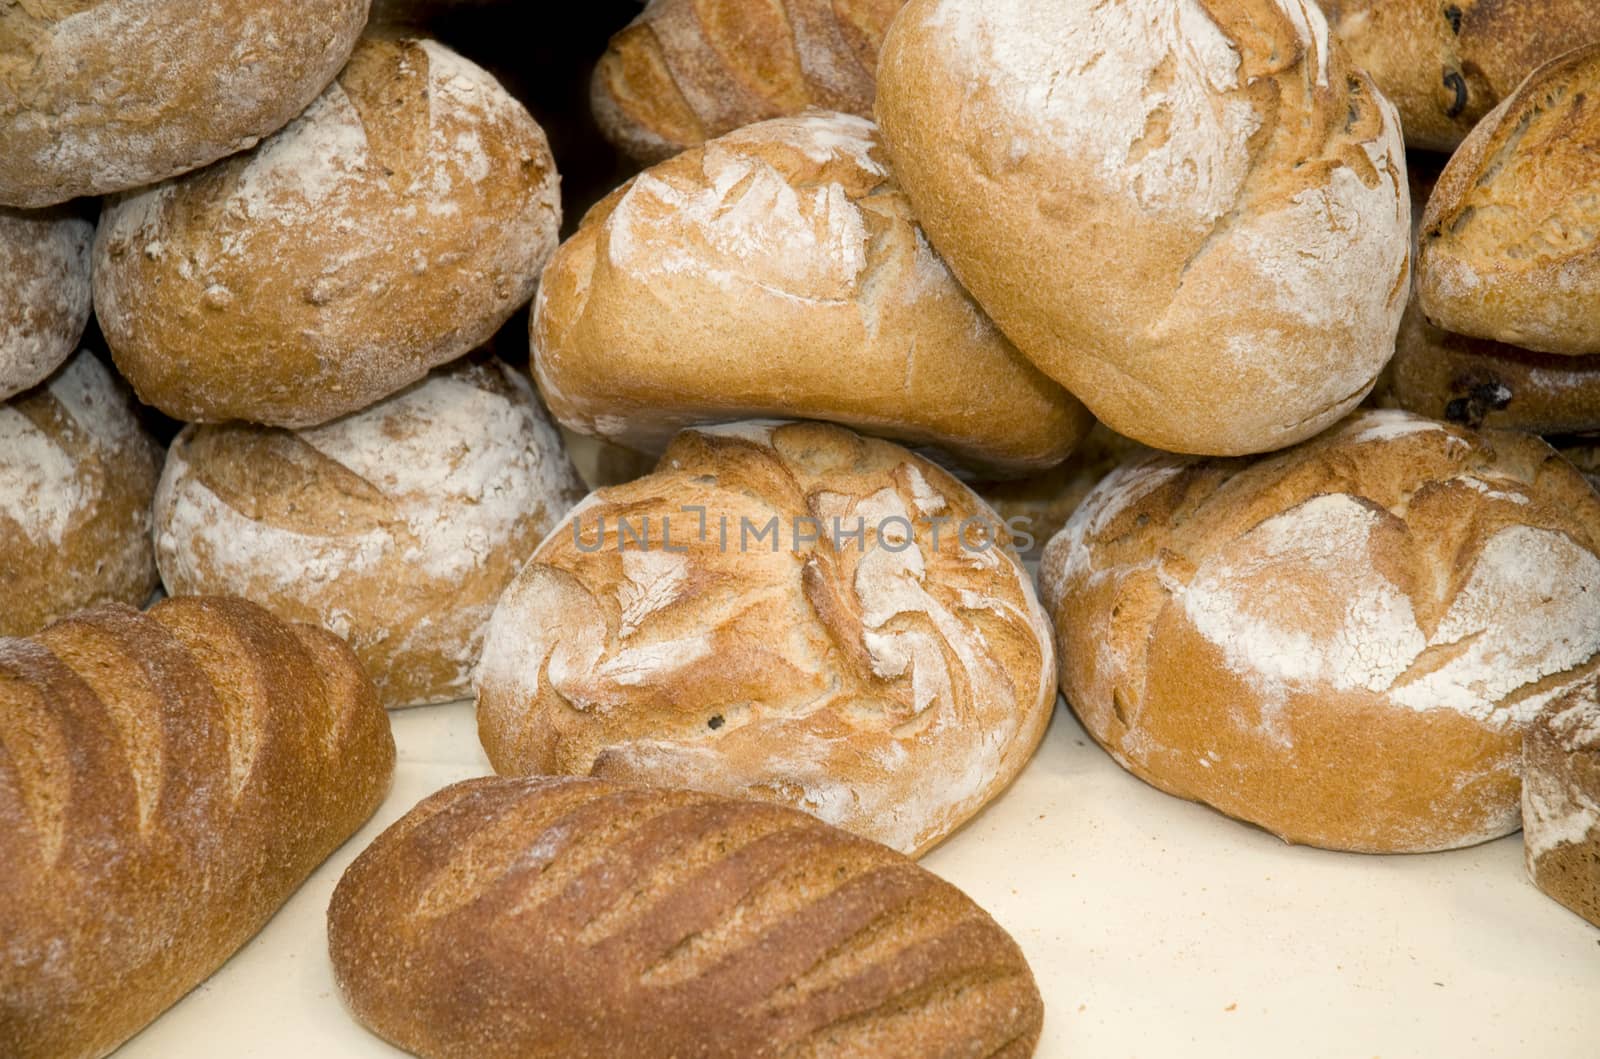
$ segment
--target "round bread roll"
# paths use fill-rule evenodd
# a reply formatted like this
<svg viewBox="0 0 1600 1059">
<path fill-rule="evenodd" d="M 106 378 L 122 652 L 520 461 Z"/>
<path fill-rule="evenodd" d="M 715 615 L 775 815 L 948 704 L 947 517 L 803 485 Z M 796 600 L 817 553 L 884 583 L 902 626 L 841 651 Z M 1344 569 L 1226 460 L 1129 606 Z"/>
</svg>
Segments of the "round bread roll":
<svg viewBox="0 0 1600 1059">
<path fill-rule="evenodd" d="M 1311 436 L 1358 406 L 1390 355 L 1407 294 L 1409 217 L 1403 147 L 1393 110 L 1350 63 L 1309 0 L 1111 0 L 1096 4 L 1025 0 L 911 0 L 890 28 L 879 71 L 878 118 L 898 177 L 934 245 L 1007 337 L 1113 430 L 1158 448 L 1187 453 L 1236 455 L 1276 449 Z"/>
<path fill-rule="evenodd" d="M 875 127 L 867 119 L 817 112 L 755 124 L 685 153 L 646 172 L 593 209 L 547 267 L 534 307 L 531 342 L 539 386 L 556 418 L 573 429 L 656 453 L 685 425 L 771 416 L 828 420 L 942 452 L 960 463 L 1014 475 L 1059 464 L 1092 423 L 1081 405 L 1019 354 L 967 295 L 929 245 L 887 168 Z"/>
<path fill-rule="evenodd" d="M 1063 691 L 1087 729 L 1123 767 L 1170 794 L 1206 803 L 1294 842 L 1348 851 L 1391 853 L 1443 850 L 1485 841 L 1518 828 L 1521 737 L 1531 717 L 1563 691 L 1595 676 L 1600 647 L 1600 497 L 1545 442 L 1518 432 L 1473 432 L 1397 411 L 1361 412 L 1312 442 L 1258 461 L 1197 461 L 1161 456 L 1120 468 L 1101 483 L 1046 551 L 1039 574 L 1057 636 Z"/>
<path fill-rule="evenodd" d="M 42 382 L 76 349 L 87 323 L 91 308 L 90 249 L 95 225 L 72 213 L 57 210 L 26 212 L 0 208 L 0 333 L 0 402 Z"/>
<path fill-rule="evenodd" d="M 1532 70 L 1577 45 L 1600 39 L 1600 29 L 1591 0 L 1320 0 L 1328 20 L 1354 60 L 1398 108 L 1408 146 L 1449 152 Z"/>
<path fill-rule="evenodd" d="M 223 594 L 242 596 L 290 620 L 322 625 L 350 641 L 388 707 L 424 705 L 464 698 L 494 605 L 525 559 L 582 493 L 581 485 L 528 383 L 503 364 L 494 362 L 449 368 L 361 413 L 299 433 L 242 424 L 187 427 L 173 443 L 154 503 L 156 552 L 164 584 L 172 595 Z"/>
<path fill-rule="evenodd" d="M 32 208 L 147 185 L 202 166 L 248 147 L 286 124 L 320 93 L 349 57 L 368 15 L 368 0 L 297 0 L 293 3 L 262 3 L 257 0 L 47 0 L 0 4 L 0 186 L 0 204 Z"/>
<path fill-rule="evenodd" d="M 480 738 L 497 772 L 586 775 L 628 783 L 683 787 L 786 804 L 907 853 L 922 854 L 980 809 L 1017 775 L 1043 736 L 1055 697 L 1051 637 L 1027 576 L 991 510 L 946 471 L 898 446 L 825 424 L 748 422 L 687 430 L 674 441 L 654 475 L 590 495 L 541 545 L 499 603 L 476 676 Z"/>
<path fill-rule="evenodd" d="M 1534 72 L 1470 134 L 1445 168 L 1423 214 L 1418 271 L 1419 300 L 1429 319 L 1441 328 L 1543 352 L 1570 355 L 1600 354 L 1600 269 L 1593 252 L 1600 207 L 1594 200 L 1595 154 L 1600 151 L 1600 44 L 1578 49 Z"/>
<path fill-rule="evenodd" d="M 145 400 L 178 419 L 206 422 L 234 419 L 293 428 L 315 425 L 368 406 L 486 341 L 533 292 L 539 270 L 555 246 L 560 220 L 558 178 L 542 130 L 489 74 L 433 41 L 363 40 L 338 80 L 292 124 L 252 152 L 111 204 L 105 210 L 95 248 L 95 308 L 118 365 Z"/>
<path fill-rule="evenodd" d="M 145 605 L 159 584 L 150 542 L 150 507 L 160 468 L 160 446 L 141 429 L 128 389 L 89 352 L 79 352 L 42 386 L 0 405 L 0 601 L 0 636 L 30 636 L 58 618 L 103 602 Z"/>
</svg>

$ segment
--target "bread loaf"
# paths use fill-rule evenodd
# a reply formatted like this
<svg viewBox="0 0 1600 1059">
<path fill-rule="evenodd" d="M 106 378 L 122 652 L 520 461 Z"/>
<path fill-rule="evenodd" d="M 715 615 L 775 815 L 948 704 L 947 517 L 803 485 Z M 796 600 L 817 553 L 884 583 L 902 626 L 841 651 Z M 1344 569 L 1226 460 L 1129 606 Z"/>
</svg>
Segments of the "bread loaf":
<svg viewBox="0 0 1600 1059">
<path fill-rule="evenodd" d="M 687 430 L 669 448 L 655 474 L 596 493 L 572 511 L 526 564 L 495 610 L 476 677 L 480 737 L 496 771 L 511 774 L 570 774 L 662 786 L 680 786 L 789 804 L 909 854 L 925 852 L 994 797 L 1018 774 L 1043 735 L 1054 702 L 1053 653 L 1030 578 L 1010 549 L 992 511 L 945 471 L 897 446 L 824 424 L 747 423 Z"/>
<path fill-rule="evenodd" d="M 238 419 L 285 427 L 308 427 L 366 407 L 481 344 L 532 294 L 539 270 L 555 245 L 560 216 L 557 175 L 543 133 L 526 111 L 485 72 L 432 40 L 364 40 L 337 81 L 290 126 L 244 155 L 108 205 L 96 243 L 95 308 L 118 365 L 145 400 L 180 420 L 211 422 Z"/>
<path fill-rule="evenodd" d="M 829 420 L 948 454 L 960 463 L 1014 475 L 1060 463 L 1091 423 L 1081 405 L 1020 355 L 971 300 L 926 241 L 890 171 L 871 122 L 847 115 L 816 112 L 743 128 L 653 168 L 594 208 L 546 268 L 532 318 L 535 373 L 554 416 L 571 428 L 656 453 L 685 425 L 765 416 Z"/>
<path fill-rule="evenodd" d="M 157 558 L 167 590 L 174 594 L 231 594 L 250 599 L 289 619 L 323 625 L 351 643 L 387 707 L 422 705 L 464 698 L 493 608 L 522 563 L 584 491 L 528 383 L 499 362 L 453 366 L 361 413 L 299 432 L 237 424 L 188 427 L 172 445 L 154 507 Z"/>
<path fill-rule="evenodd" d="M 44 380 L 75 350 L 85 328 L 91 308 L 90 246 L 95 226 L 74 213 L 58 210 L 25 212 L 0 208 L 0 297 L 0 401 L 4 401 Z"/>
<path fill-rule="evenodd" d="M 159 583 L 150 541 L 150 505 L 160 470 L 160 446 L 140 427 L 127 389 L 89 352 L 79 352 L 44 385 L 0 405 L 0 623 L 0 636 L 29 636 L 57 618 L 96 603 L 114 601 L 137 605 L 146 602 Z"/>
<path fill-rule="evenodd" d="M 797 1056 L 860 1057 L 1030 1056 L 1040 1035 L 1043 1006 L 1032 974 L 1015 941 L 966 895 L 900 855 L 790 809 L 675 790 L 641 791 L 590 780 L 480 779 L 457 784 L 431 796 L 378 838 L 343 875 L 329 910 L 330 949 L 337 982 L 357 1017 L 380 1036 L 420 1056 L 535 1059 Z"/>
<path fill-rule="evenodd" d="M 368 14 L 368 0 L 297 0 L 293 3 L 262 3 L 252 0 L 50 0 L 0 3 L 0 187 L 0 205 L 36 207 L 148 185 L 245 149 L 289 122 L 328 84 L 348 58 Z"/>
<path fill-rule="evenodd" d="M 1579 44 L 1600 40 L 1600 24 L 1589 0 L 1320 0 L 1332 26 L 1354 60 L 1398 108 L 1408 146 L 1448 152 L 1532 70 Z"/>
<path fill-rule="evenodd" d="M 1420 302 L 1429 319 L 1439 327 L 1536 351 L 1570 355 L 1600 354 L 1600 267 L 1591 259 L 1597 215 L 1592 195 L 1595 151 L 1600 151 L 1600 44 L 1574 51 L 1534 72 L 1469 135 L 1440 177 L 1423 217 L 1418 272 Z"/>
<path fill-rule="evenodd" d="M 1553 703 L 1530 725 L 1524 748 L 1523 822 L 1527 865 L 1531 877 L 1541 890 L 1595 925 L 1600 927 L 1600 700 L 1595 682 L 1589 682 Z"/>
<path fill-rule="evenodd" d="M 1474 432 L 1398 412 L 1367 412 L 1290 451 L 1255 461 L 1196 461 L 1162 456 L 1120 469 L 1102 482 L 1046 551 L 1039 575 L 1057 633 L 1063 691 L 1088 730 L 1126 769 L 1171 794 L 1206 803 L 1296 843 L 1363 852 L 1421 852 L 1469 845 L 1518 828 L 1522 736 L 1533 716 L 1567 689 L 1594 678 L 1600 658 L 1600 497 L 1543 441 L 1511 431 Z"/>
<path fill-rule="evenodd" d="M 0 1053 L 11 1059 L 72 1059 L 105 1056 L 203 980 L 262 927 L 316 866 L 372 814 L 386 790 L 394 760 L 394 744 L 371 687 L 347 647 L 325 632 L 284 623 L 241 600 L 191 598 L 165 601 L 146 614 L 112 604 L 69 618 L 28 640 L 0 640 L 0 938 Z"/>
<path fill-rule="evenodd" d="M 624 152 L 647 165 L 746 125 L 816 107 L 867 116 L 871 113 L 878 53 L 886 28 L 904 0 L 834 0 L 829 5 L 797 0 L 731 0 L 713 5 L 695 0 L 650 0 L 643 12 L 614 37 L 595 69 L 592 84 L 592 108 L 602 131 Z"/>
<path fill-rule="evenodd" d="M 895 171 L 932 243 L 1005 334 L 1113 430 L 1160 449 L 1231 456 L 1276 449 L 1309 437 L 1346 415 L 1363 399 L 1390 355 L 1407 294 L 1409 217 L 1403 149 L 1394 112 L 1333 41 L 1311 0 L 1111 0 L 1097 4 L 1023 0 L 911 0 L 889 30 L 880 67 L 877 114 Z"/>
</svg>

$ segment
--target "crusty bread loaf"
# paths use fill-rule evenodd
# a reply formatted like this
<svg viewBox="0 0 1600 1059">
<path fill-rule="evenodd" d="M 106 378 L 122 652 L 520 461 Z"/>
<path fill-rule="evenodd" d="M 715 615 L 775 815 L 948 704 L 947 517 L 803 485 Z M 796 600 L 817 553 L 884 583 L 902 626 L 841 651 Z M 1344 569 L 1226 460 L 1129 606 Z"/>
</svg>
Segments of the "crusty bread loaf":
<svg viewBox="0 0 1600 1059">
<path fill-rule="evenodd" d="M 891 27 L 880 64 L 877 114 L 895 171 L 932 243 L 1009 339 L 1115 431 L 1161 449 L 1231 456 L 1280 448 L 1321 431 L 1359 404 L 1389 357 L 1408 290 L 1409 209 L 1402 144 L 1394 112 L 1336 44 L 1311 0 L 1111 0 L 1098 4 L 1028 0 L 911 0 Z"/>
<path fill-rule="evenodd" d="M 262 3 L 257 0 L 47 0 L 0 4 L 0 176 L 0 205 L 35 207 L 146 185 L 196 168 L 248 147 L 287 123 L 325 87 L 348 58 L 368 14 L 368 0 L 297 0 L 293 3 Z"/>
<path fill-rule="evenodd" d="M 493 361 L 448 368 L 361 413 L 297 433 L 242 424 L 188 427 L 172 445 L 154 505 L 156 555 L 167 590 L 174 594 L 231 594 L 250 599 L 289 619 L 318 624 L 349 640 L 388 707 L 421 705 L 465 698 L 490 614 L 522 563 L 584 491 L 530 385 L 507 366 Z"/>
<path fill-rule="evenodd" d="M 52 376 L 48 383 L 0 405 L 0 636 L 30 636 L 53 620 L 96 603 L 114 601 L 137 605 L 145 603 L 159 583 L 150 541 L 150 506 L 160 469 L 160 448 L 138 423 L 128 389 L 89 352 L 80 352 Z"/>
<path fill-rule="evenodd" d="M 1548 706 L 1529 728 L 1524 746 L 1523 820 L 1526 858 L 1529 874 L 1542 891 L 1600 927 L 1600 696 L 1592 680 Z"/>
<path fill-rule="evenodd" d="M 1522 733 L 1538 710 L 1600 667 L 1600 497 L 1547 444 L 1526 434 L 1498 431 L 1477 433 L 1396 411 L 1361 413 L 1296 449 L 1255 461 L 1196 461 L 1162 456 L 1118 470 L 1103 482 L 1046 550 L 1040 577 L 1057 633 L 1063 691 L 1087 728 L 1125 768 L 1169 793 L 1207 803 L 1294 842 L 1362 852 L 1430 851 L 1476 843 L 1518 828 Z"/>
<path fill-rule="evenodd" d="M 0 1054 L 12 1059 L 103 1057 L 208 976 L 263 925 L 317 865 L 370 816 L 385 793 L 394 762 L 394 744 L 371 687 L 348 648 L 325 631 L 286 624 L 242 600 L 188 598 L 162 602 L 146 614 L 112 604 L 66 619 L 29 640 L 0 640 L 0 939 Z"/>
<path fill-rule="evenodd" d="M 928 244 L 888 169 L 874 125 L 861 117 L 817 112 L 755 124 L 687 152 L 646 172 L 593 209 L 547 267 L 532 317 L 534 368 L 553 415 L 571 428 L 656 453 L 685 425 L 767 416 L 829 420 L 910 444 L 938 449 L 969 465 L 1014 475 L 1060 463 L 1091 423 L 1081 405 L 1019 354 L 972 301 Z"/>
<path fill-rule="evenodd" d="M 0 293 L 0 402 L 44 381 L 76 348 L 88 321 L 91 306 L 90 249 L 95 225 L 74 213 L 61 210 L 19 211 L 0 208 Z"/>
<path fill-rule="evenodd" d="M 1578 45 L 1600 39 L 1600 30 L 1592 0 L 1320 0 L 1336 35 L 1343 41 L 1356 65 L 1364 69 L 1399 112 L 1408 146 L 1448 152 L 1533 69 Z"/>
<path fill-rule="evenodd" d="M 750 423 L 687 430 L 672 444 L 654 475 L 591 495 L 544 542 L 505 594 L 492 620 L 476 682 L 480 738 L 497 772 L 516 774 L 571 774 L 705 790 L 790 804 L 906 853 L 925 852 L 999 793 L 1022 768 L 1043 735 L 1055 698 L 1050 635 L 1027 573 L 1010 550 L 993 512 L 944 470 L 900 447 L 821 423 Z"/>
<path fill-rule="evenodd" d="M 533 292 L 539 270 L 555 245 L 560 217 L 558 179 L 544 135 L 528 113 L 485 72 L 432 40 L 364 40 L 337 81 L 292 124 L 251 152 L 108 205 L 95 243 L 95 308 L 118 365 L 144 399 L 178 419 L 209 422 L 238 419 L 285 427 L 307 427 L 364 408 L 483 343 Z"/>
<path fill-rule="evenodd" d="M 420 1056 L 537 1059 L 799 1056 L 860 1059 L 972 1056 L 1024 1059 L 1033 1053 L 1042 1025 L 1042 1001 L 1026 959 L 1012 938 L 966 895 L 897 853 L 783 807 L 675 790 L 641 790 L 581 779 L 479 779 L 454 785 L 428 798 L 377 839 L 344 874 L 329 909 L 330 949 L 337 982 L 357 1017 L 380 1036 Z"/>
<path fill-rule="evenodd" d="M 1571 355 L 1600 354 L 1600 269 L 1592 254 L 1600 208 L 1594 203 L 1594 156 L 1600 149 L 1600 44 L 1576 50 L 1534 72 L 1469 135 L 1440 177 L 1423 217 L 1418 268 L 1418 296 L 1429 319 L 1441 328 L 1544 352 Z"/>
<path fill-rule="evenodd" d="M 903 0 L 727 0 L 715 4 L 697 0 L 650 0 L 644 11 L 612 39 L 592 78 L 592 106 L 601 129 L 623 152 L 644 163 L 658 162 L 680 151 L 746 125 L 816 107 L 866 116 L 871 112 L 878 52 L 886 29 Z"/>
</svg>

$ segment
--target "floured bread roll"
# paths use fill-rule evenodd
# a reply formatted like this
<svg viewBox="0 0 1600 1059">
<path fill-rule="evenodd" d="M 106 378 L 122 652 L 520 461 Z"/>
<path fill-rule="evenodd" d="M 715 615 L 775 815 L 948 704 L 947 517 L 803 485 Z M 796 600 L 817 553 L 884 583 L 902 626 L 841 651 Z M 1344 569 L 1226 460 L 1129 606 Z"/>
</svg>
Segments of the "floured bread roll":
<svg viewBox="0 0 1600 1059">
<path fill-rule="evenodd" d="M 1053 649 L 1029 576 L 1003 541 L 993 512 L 947 472 L 902 448 L 825 424 L 749 422 L 684 431 L 649 477 L 590 495 L 544 542 L 508 590 L 494 616 L 476 678 L 480 737 L 497 772 L 516 774 L 588 774 L 617 781 L 692 788 L 792 805 L 903 852 L 921 854 L 976 812 L 1016 776 L 1044 733 L 1054 700 Z"/>
<path fill-rule="evenodd" d="M 1395 112 L 1329 37 L 1323 15 L 1307 0 L 1112 0 L 1096 3 L 1045 0 L 912 0 L 891 25 L 880 64 L 877 115 L 898 177 L 930 238 L 955 273 L 1016 346 L 1116 432 L 1173 452 L 1237 455 L 1276 449 L 1312 436 L 1357 407 L 1389 357 L 1407 294 L 1409 221 L 1404 152 Z"/>
<path fill-rule="evenodd" d="M 455 365 L 353 417 L 297 432 L 239 424 L 189 427 L 174 441 L 155 501 L 155 540 L 162 578 L 170 593 L 240 595 L 290 620 L 319 624 L 349 640 L 389 707 L 429 704 L 464 697 L 492 609 L 521 564 L 583 492 L 564 451 L 527 382 L 499 362 Z"/>
<path fill-rule="evenodd" d="M 819 112 L 751 125 L 654 167 L 599 204 L 549 263 L 535 304 L 531 337 L 536 374 L 553 414 L 570 428 L 657 453 L 685 425 L 766 416 L 831 420 L 905 443 L 936 448 L 969 465 L 1017 474 L 1058 464 L 1091 424 L 1082 406 L 1020 355 L 966 294 L 927 242 L 885 163 L 875 127 L 863 118 Z"/>
<path fill-rule="evenodd" d="M 44 385 L 0 405 L 0 611 L 0 636 L 30 636 L 56 619 L 104 601 L 144 605 L 159 584 L 150 542 L 150 506 L 160 469 L 160 448 L 135 419 L 133 399 L 118 379 L 89 352 L 79 352 Z"/>
<path fill-rule="evenodd" d="M 90 249 L 95 225 L 71 213 L 56 210 L 27 212 L 0 208 L 0 323 L 0 402 L 42 382 L 75 350 L 85 328 L 91 310 Z"/>
<path fill-rule="evenodd" d="M 1524 755 L 1523 818 L 1526 859 L 1529 873 L 1543 892 L 1600 927 L 1600 700 L 1595 682 L 1589 682 L 1547 707 L 1528 730 Z"/>
<path fill-rule="evenodd" d="M 486 72 L 431 40 L 364 40 L 337 81 L 292 124 L 251 152 L 108 205 L 95 243 L 95 307 L 117 363 L 145 400 L 178 419 L 209 422 L 238 419 L 285 427 L 312 426 L 366 407 L 480 345 L 533 293 L 539 270 L 555 246 L 560 220 L 558 178 L 543 132 L 523 107 Z"/>
<path fill-rule="evenodd" d="M 1568 688 L 1595 677 L 1600 641 L 1600 497 L 1542 440 L 1514 432 L 1472 432 L 1399 412 L 1363 412 L 1309 443 L 1258 461 L 1197 461 L 1161 456 L 1117 470 L 1098 487 L 1046 551 L 1039 575 L 1057 633 L 1063 691 L 1089 731 L 1125 768 L 1167 792 L 1214 806 L 1296 843 L 1363 852 L 1419 852 L 1465 846 L 1518 828 L 1522 736 L 1533 715 Z"/>
</svg>

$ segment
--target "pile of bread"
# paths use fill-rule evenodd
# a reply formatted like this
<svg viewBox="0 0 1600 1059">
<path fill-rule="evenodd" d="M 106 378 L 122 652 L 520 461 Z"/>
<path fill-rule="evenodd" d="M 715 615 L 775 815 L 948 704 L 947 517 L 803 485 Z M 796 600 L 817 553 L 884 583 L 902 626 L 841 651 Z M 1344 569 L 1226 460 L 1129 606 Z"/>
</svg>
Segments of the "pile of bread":
<svg viewBox="0 0 1600 1059">
<path fill-rule="evenodd" d="M 1523 830 L 1535 883 L 1600 925 L 1600 501 L 1590 480 L 1600 428 L 1600 28 L 1580 0 L 1322 0 L 840 0 L 832 5 L 653 0 L 597 60 L 593 119 L 643 170 L 592 208 L 563 243 L 558 169 L 541 126 L 490 73 L 416 29 L 449 3 L 239 2 L 79 0 L 0 6 L 0 857 L 0 1055 L 106 1055 L 222 964 L 382 802 L 396 757 L 384 710 L 476 697 L 481 744 L 498 774 L 429 797 L 361 854 L 333 896 L 329 953 L 351 1012 L 388 1040 L 419 1055 L 1031 1055 L 1044 1009 L 1021 949 L 971 900 L 912 863 L 1002 793 L 1038 748 L 1060 691 L 1093 739 L 1135 776 L 1298 843 L 1376 854 L 1448 850 Z M 482 351 L 509 322 L 529 335 L 528 370 Z M 162 452 L 162 416 L 185 423 Z"/>
</svg>

